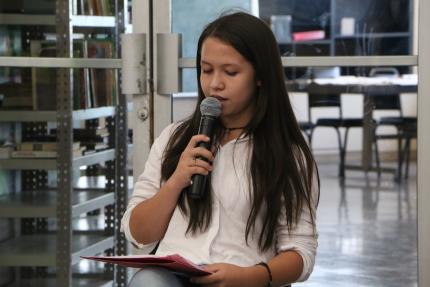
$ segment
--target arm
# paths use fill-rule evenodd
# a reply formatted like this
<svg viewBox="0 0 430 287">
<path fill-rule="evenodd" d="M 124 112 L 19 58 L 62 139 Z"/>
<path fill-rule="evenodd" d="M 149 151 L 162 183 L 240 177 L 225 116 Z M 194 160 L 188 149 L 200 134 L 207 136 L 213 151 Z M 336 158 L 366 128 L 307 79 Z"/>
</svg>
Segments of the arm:
<svg viewBox="0 0 430 287">
<path fill-rule="evenodd" d="M 299 279 L 302 273 L 303 269 L 303 260 L 301 256 L 297 252 L 293 251 L 287 251 L 279 254 L 270 260 L 268 264 L 272 273 L 272 280 L 273 286 L 282 286 L 283 284 L 295 282 Z M 254 266 L 259 267 L 266 273 L 266 279 L 267 277 L 267 270 L 261 266 Z M 267 284 L 267 278 L 266 280 L 266 286 Z"/>
<path fill-rule="evenodd" d="M 144 244 L 148 244 L 160 240 L 163 236 L 167 228 L 174 210 L 175 210 L 178 198 L 182 189 L 179 189 L 171 179 L 169 179 L 152 198 L 150 198 L 140 203 L 134 207 L 131 213 L 129 226 L 132 235 L 137 242 Z"/>
<path fill-rule="evenodd" d="M 205 285 L 206 284 L 213 284 L 213 286 L 232 286 L 264 287 L 268 286 L 269 278 L 269 274 L 265 267 L 259 265 L 247 267 L 240 267 L 235 265 L 223 263 L 207 265 L 205 269 L 214 273 L 210 275 L 202 277 L 196 277 L 192 278 L 192 282 Z M 303 265 L 302 257 L 296 251 L 287 251 L 279 254 L 272 258 L 268 263 L 272 276 L 272 286 L 282 286 L 291 282 L 296 282 L 302 273 Z"/>
<path fill-rule="evenodd" d="M 205 135 L 197 135 L 192 137 L 189 143 L 181 156 L 175 171 L 169 179 L 163 184 L 158 192 L 153 196 L 141 202 L 135 206 L 131 212 L 129 224 L 131 235 L 138 243 L 148 244 L 162 239 L 168 227 L 171 218 L 177 204 L 177 201 L 183 189 L 190 185 L 192 174 L 202 174 L 206 175 L 212 168 L 208 162 L 199 159 L 195 160 L 198 156 L 206 158 L 211 162 L 213 161 L 213 156 L 211 152 L 203 148 L 196 147 L 198 142 L 209 140 Z M 160 158 L 159 168 L 161 171 L 161 156 Z"/>
</svg>

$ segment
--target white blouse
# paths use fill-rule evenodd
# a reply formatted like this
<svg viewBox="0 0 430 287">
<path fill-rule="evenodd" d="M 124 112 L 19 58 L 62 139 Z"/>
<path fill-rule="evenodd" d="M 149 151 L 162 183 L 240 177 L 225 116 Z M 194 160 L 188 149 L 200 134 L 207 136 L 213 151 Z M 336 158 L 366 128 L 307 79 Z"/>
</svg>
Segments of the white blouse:
<svg viewBox="0 0 430 287">
<path fill-rule="evenodd" d="M 158 247 L 156 254 L 161 255 L 179 254 L 197 264 L 228 263 L 244 267 L 253 265 L 262 261 L 267 262 L 278 253 L 289 250 L 294 250 L 303 257 L 304 266 L 299 282 L 307 279 L 311 273 L 314 265 L 317 245 L 317 238 L 312 225 L 308 208 L 304 207 L 301 218 L 297 226 L 289 233 L 287 229 L 285 216 L 281 216 L 276 232 L 275 243 L 272 249 L 261 252 L 258 247 L 258 240 L 259 232 L 255 232 L 255 236 L 250 233 L 247 244 L 245 237 L 246 224 L 251 209 L 249 178 L 249 164 L 248 157 L 251 147 L 249 137 L 231 141 L 218 149 L 214 162 L 211 180 L 213 196 L 213 210 L 212 221 L 207 231 L 196 235 L 186 234 L 188 219 L 182 215 L 179 206 L 175 209 L 166 232 Z M 172 133 L 177 125 L 171 124 L 163 130 L 152 146 L 145 168 L 135 185 L 133 194 L 121 221 L 121 229 L 125 234 L 126 238 L 148 254 L 158 242 L 144 245 L 137 242 L 131 234 L 129 224 L 131 213 L 134 207 L 144 200 L 152 197 L 160 189 L 161 167 L 163 152 Z M 263 216 L 259 216 L 256 222 L 255 231 L 261 230 Z M 315 182 L 313 190 L 313 199 L 317 197 L 318 189 Z M 314 203 L 312 208 L 316 208 Z"/>
</svg>

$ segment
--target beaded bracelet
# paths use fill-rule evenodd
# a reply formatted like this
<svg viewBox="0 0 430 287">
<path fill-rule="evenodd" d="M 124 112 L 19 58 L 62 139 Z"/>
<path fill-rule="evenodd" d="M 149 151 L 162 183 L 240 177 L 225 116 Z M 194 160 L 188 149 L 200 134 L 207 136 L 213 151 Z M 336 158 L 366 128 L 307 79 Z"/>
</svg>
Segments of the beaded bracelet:
<svg viewBox="0 0 430 287">
<path fill-rule="evenodd" d="M 259 262 L 261 263 L 256 264 L 256 266 L 262 266 L 267 270 L 269 277 L 269 281 L 267 287 L 272 287 L 272 274 L 270 268 L 268 264 L 264 262 Z"/>
</svg>

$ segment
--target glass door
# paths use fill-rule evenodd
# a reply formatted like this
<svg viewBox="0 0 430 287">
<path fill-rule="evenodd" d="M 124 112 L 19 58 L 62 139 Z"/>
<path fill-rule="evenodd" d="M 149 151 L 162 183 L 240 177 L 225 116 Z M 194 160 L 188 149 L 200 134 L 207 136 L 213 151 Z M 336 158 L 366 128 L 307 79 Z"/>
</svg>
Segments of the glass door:
<svg viewBox="0 0 430 287">
<path fill-rule="evenodd" d="M 430 119 L 422 108 L 429 105 L 427 97 L 416 96 L 430 94 L 428 83 L 419 80 L 429 74 L 428 59 L 422 51 L 429 48 L 429 40 L 419 27 L 426 27 L 424 11 L 430 12 L 429 4 L 424 1 L 363 1 L 359 4 L 352 0 L 296 1 L 276 1 L 240 0 L 230 1 L 141 0 L 133 2 L 133 32 L 147 32 L 147 66 L 148 84 L 147 95 L 137 103 L 149 109 L 149 121 L 135 125 L 135 133 L 141 133 L 134 145 L 140 149 L 134 157 L 142 162 L 135 168 L 135 177 L 140 173 L 151 143 L 168 123 L 184 119 L 194 110 L 196 99 L 195 53 L 199 34 L 205 25 L 222 13 L 235 9 L 245 11 L 259 17 L 269 25 L 277 38 L 284 66 L 289 95 L 299 120 L 304 122 L 333 115 L 333 111 L 309 109 L 308 93 L 326 91 L 342 94 L 342 115 L 364 119 L 363 128 L 349 133 L 344 180 L 338 180 L 337 161 L 327 164 L 323 159 L 332 156 L 336 157 L 338 140 L 331 129 L 315 130 L 312 146 L 317 158 L 322 160 L 323 178 L 319 211 L 320 247 L 314 272 L 304 286 L 328 286 L 335 281 L 351 280 L 351 274 L 357 274 L 357 285 L 395 286 L 399 281 L 404 286 L 430 286 L 430 275 L 423 272 L 430 267 L 430 251 L 424 242 L 430 242 L 430 227 L 422 220 L 430 216 L 425 206 L 430 204 L 428 189 L 430 182 L 423 173 L 430 161 L 428 153 L 422 147 L 429 146 L 429 130 L 423 127 Z M 412 158 L 417 150 L 417 163 L 411 165 L 412 176 L 406 181 L 403 158 L 403 175 L 396 181 L 400 168 L 395 159 L 386 164 L 381 160 L 381 179 L 377 174 L 375 166 L 375 151 L 372 145 L 372 122 L 395 114 L 375 111 L 374 95 L 386 95 L 391 92 L 398 94 L 402 102 L 401 112 L 404 117 L 418 118 L 418 149 L 415 144 L 416 135 L 412 139 Z M 397 157 L 397 141 L 382 140 L 379 149 L 382 157 Z M 382 135 L 392 133 L 392 128 L 378 127 Z M 381 264 L 388 267 L 387 274 L 377 268 Z M 401 248 L 405 253 L 392 255 Z M 387 73 L 381 81 L 380 74 Z M 332 188 L 337 195 L 330 194 Z"/>
</svg>

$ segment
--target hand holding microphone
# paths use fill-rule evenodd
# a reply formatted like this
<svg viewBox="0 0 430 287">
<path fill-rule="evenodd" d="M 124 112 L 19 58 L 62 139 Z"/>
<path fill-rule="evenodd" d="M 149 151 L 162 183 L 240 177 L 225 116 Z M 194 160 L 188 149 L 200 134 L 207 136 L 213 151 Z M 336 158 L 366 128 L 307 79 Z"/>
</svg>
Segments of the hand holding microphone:
<svg viewBox="0 0 430 287">
<path fill-rule="evenodd" d="M 201 148 L 205 149 L 209 151 L 211 147 L 212 139 L 214 133 L 214 129 L 217 119 L 221 113 L 221 103 L 217 99 L 212 97 L 208 97 L 203 100 L 200 105 L 201 116 L 199 128 L 198 135 L 205 135 L 210 139 L 207 141 L 201 141 L 198 143 L 196 148 Z M 206 186 L 207 178 L 208 174 L 203 174 L 197 173 L 192 176 L 192 183 L 190 188 L 188 191 L 188 195 L 192 198 L 198 199 L 202 197 Z M 200 157 L 202 156 L 196 156 L 196 162 L 211 160 L 210 158 Z"/>
<path fill-rule="evenodd" d="M 171 178 L 174 180 L 176 186 L 181 190 L 191 185 L 193 175 L 198 174 L 202 175 L 206 175 L 212 170 L 212 166 L 209 162 L 213 161 L 214 157 L 210 151 L 202 147 L 198 147 L 197 144 L 200 142 L 210 141 L 207 136 L 199 134 L 192 137 L 184 151 L 182 153 L 175 171 Z M 203 158 L 209 161 L 203 160 Z"/>
<path fill-rule="evenodd" d="M 213 130 L 217 118 L 221 112 L 221 104 L 216 98 L 205 98 L 200 105 L 201 115 L 202 113 L 198 134 L 193 136 L 185 149 L 182 153 L 175 171 L 171 178 L 176 186 L 181 190 L 191 185 L 189 193 L 192 198 L 200 198 L 202 195 L 205 188 L 207 175 L 212 171 L 211 163 L 215 158 L 210 150 L 211 144 L 211 138 L 213 135 Z"/>
</svg>

